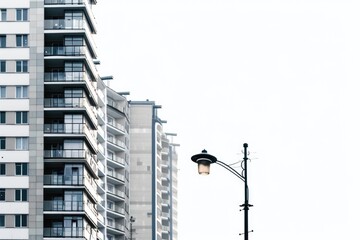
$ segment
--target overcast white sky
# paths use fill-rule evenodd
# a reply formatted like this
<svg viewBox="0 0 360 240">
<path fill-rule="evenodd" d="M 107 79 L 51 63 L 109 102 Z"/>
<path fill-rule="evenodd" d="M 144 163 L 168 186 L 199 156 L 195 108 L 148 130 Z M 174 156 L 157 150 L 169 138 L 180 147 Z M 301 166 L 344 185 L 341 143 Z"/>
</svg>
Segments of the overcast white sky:
<svg viewBox="0 0 360 240">
<path fill-rule="evenodd" d="M 212 173 L 207 177 L 197 175 L 196 165 L 191 162 L 190 157 L 205 148 L 223 162 L 231 163 L 242 159 L 242 143 L 247 142 L 250 150 L 249 175 L 250 203 L 255 206 L 249 211 L 250 229 L 255 231 L 249 235 L 251 240 L 275 239 L 279 240 L 334 239 L 358 240 L 360 217 L 360 152 L 360 83 L 360 2 L 347 0 L 191 0 L 154 0 L 108 1 L 100 0 L 95 10 L 98 26 L 97 42 L 101 64 L 100 71 L 102 75 L 113 75 L 115 79 L 110 86 L 119 91 L 130 91 L 129 100 L 152 100 L 163 107 L 159 113 L 161 118 L 168 121 L 164 126 L 166 131 L 179 134 L 174 140 L 182 146 L 178 148 L 179 160 L 179 240 L 220 239 L 235 240 L 244 238 L 239 233 L 243 231 L 243 212 L 239 212 L 239 205 L 243 203 L 243 183 L 218 165 L 212 166 Z"/>
</svg>

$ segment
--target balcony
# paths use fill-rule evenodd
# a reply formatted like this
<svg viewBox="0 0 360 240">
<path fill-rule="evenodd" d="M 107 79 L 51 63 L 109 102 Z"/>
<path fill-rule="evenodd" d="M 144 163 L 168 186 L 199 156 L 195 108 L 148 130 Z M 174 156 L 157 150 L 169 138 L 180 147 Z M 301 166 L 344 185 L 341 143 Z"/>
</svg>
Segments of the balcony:
<svg viewBox="0 0 360 240">
<path fill-rule="evenodd" d="M 45 174 L 44 177 L 44 185 L 55 186 L 81 186 L 85 187 L 92 196 L 95 201 L 97 201 L 98 197 L 97 192 L 97 185 L 94 179 L 87 176 L 80 175 L 76 176 L 71 176 L 55 174 Z"/>
<path fill-rule="evenodd" d="M 48 47 L 45 47 L 44 50 L 44 55 L 47 56 L 84 56 L 86 51 L 87 51 L 87 47 L 83 46 L 52 46 Z"/>
<path fill-rule="evenodd" d="M 91 221 L 95 224 L 97 220 L 97 211 L 94 206 L 94 205 L 89 202 L 79 201 L 74 201 L 54 200 L 47 200 L 49 201 L 44 201 L 44 211 L 65 212 L 82 212 L 86 213 Z"/>
<path fill-rule="evenodd" d="M 80 227 L 52 227 L 48 228 L 44 228 L 44 238 L 82 238 L 88 240 L 96 240 L 97 231 L 95 229 L 91 229 L 90 232 L 84 228 Z"/>
<path fill-rule="evenodd" d="M 44 150 L 44 158 L 49 159 L 60 159 L 64 162 L 64 159 L 77 159 L 75 160 L 85 159 L 88 166 L 92 171 L 94 176 L 97 176 L 97 173 L 98 169 L 96 156 L 95 154 L 91 154 L 89 150 L 85 149 L 65 149 L 63 150 L 53 149 L 51 150 Z"/>
<path fill-rule="evenodd" d="M 59 7 L 64 8 L 65 6 L 62 5 L 68 5 L 66 7 L 71 9 L 78 8 L 85 8 L 84 11 L 93 31 L 96 32 L 95 25 L 94 15 L 92 11 L 92 6 L 91 2 L 94 2 L 94 0 L 90 1 L 80 0 L 44 0 L 44 4 L 46 8 L 57 8 Z"/>
<path fill-rule="evenodd" d="M 47 134 L 84 134 L 92 146 L 96 147 L 97 146 L 96 141 L 96 132 L 91 129 L 90 129 L 88 125 L 84 123 L 67 123 L 63 124 L 59 123 L 55 123 L 53 124 L 44 124 L 44 133 Z"/>
<path fill-rule="evenodd" d="M 45 0 L 44 3 L 46 5 L 79 5 L 84 4 L 84 0 Z"/>
<path fill-rule="evenodd" d="M 87 99 L 88 98 L 45 98 L 44 101 L 44 108 L 84 108 L 89 118 L 90 119 L 94 126 L 96 126 L 97 122 L 96 114 L 95 112 L 95 108 L 91 105 Z M 75 109 L 70 109 L 73 110 Z"/>
<path fill-rule="evenodd" d="M 76 83 L 85 83 L 90 96 L 96 104 L 98 100 L 96 88 L 95 87 L 87 72 L 45 72 L 44 75 L 44 80 L 45 82 L 54 83 L 59 83 L 64 84 L 64 82 L 71 83 L 71 84 Z"/>
</svg>

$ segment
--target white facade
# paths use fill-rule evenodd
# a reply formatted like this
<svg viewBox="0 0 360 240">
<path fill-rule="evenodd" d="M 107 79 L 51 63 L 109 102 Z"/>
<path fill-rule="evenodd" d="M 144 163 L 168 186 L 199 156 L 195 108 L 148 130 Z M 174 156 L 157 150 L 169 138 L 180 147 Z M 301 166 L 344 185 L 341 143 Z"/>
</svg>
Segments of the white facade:
<svg viewBox="0 0 360 240">
<path fill-rule="evenodd" d="M 131 214 L 135 219 L 132 235 L 134 240 L 177 240 L 177 155 L 175 149 L 177 145 L 172 142 L 172 136 L 176 136 L 176 134 L 166 134 L 163 128 L 163 122 L 158 116 L 157 112 L 160 107 L 151 101 L 130 101 L 130 133 L 131 143 L 130 152 L 131 156 L 130 177 L 130 210 Z"/>
</svg>

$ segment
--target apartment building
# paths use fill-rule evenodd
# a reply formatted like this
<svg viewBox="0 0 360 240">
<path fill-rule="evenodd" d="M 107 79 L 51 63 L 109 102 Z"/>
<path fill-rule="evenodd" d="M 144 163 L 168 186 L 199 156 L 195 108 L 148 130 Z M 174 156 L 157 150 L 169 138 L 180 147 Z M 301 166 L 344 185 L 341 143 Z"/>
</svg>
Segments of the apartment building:
<svg viewBox="0 0 360 240">
<path fill-rule="evenodd" d="M 172 138 L 177 134 L 166 134 L 162 125 L 167 122 L 160 119 L 158 115 L 158 110 L 162 107 L 151 101 L 130 101 L 130 134 L 131 142 L 130 153 L 131 157 L 130 176 L 130 212 L 135 220 L 132 225 L 132 240 L 177 240 L 177 157 L 176 148 L 178 145 L 172 142 Z"/>
<path fill-rule="evenodd" d="M 103 81 L 99 81 L 98 86 L 99 103 L 98 112 L 98 155 L 99 177 L 98 185 L 99 201 L 98 214 L 99 212 L 98 223 L 99 232 L 108 240 L 118 240 L 129 239 L 130 232 L 129 197 L 129 184 L 130 157 L 129 153 L 130 141 L 129 105 L 126 96 L 130 93 L 124 92 L 117 92 L 106 86 Z"/>
<path fill-rule="evenodd" d="M 0 239 L 100 239 L 117 240 L 128 239 L 129 233 L 129 127 L 128 107 L 126 97 L 106 87 L 102 81 L 96 68 L 97 51 L 93 39 L 96 29 L 92 8 L 96 5 L 97 0 L 1 0 L 0 5 Z"/>
</svg>

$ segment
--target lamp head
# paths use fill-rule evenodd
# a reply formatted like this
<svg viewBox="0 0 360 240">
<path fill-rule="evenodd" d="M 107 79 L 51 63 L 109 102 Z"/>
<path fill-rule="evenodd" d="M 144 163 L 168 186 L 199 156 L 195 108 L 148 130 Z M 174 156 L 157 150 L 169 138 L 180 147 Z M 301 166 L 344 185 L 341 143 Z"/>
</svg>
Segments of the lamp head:
<svg viewBox="0 0 360 240">
<path fill-rule="evenodd" d="M 208 175 L 210 172 L 210 164 L 215 163 L 217 160 L 217 158 L 207 153 L 208 152 L 204 149 L 200 154 L 193 155 L 191 158 L 192 161 L 198 164 L 198 173 L 202 175 Z"/>
</svg>

